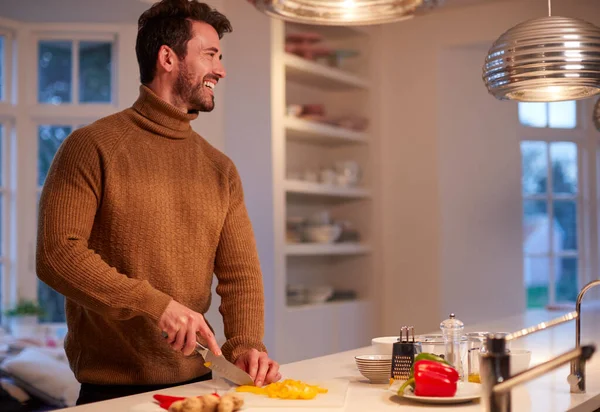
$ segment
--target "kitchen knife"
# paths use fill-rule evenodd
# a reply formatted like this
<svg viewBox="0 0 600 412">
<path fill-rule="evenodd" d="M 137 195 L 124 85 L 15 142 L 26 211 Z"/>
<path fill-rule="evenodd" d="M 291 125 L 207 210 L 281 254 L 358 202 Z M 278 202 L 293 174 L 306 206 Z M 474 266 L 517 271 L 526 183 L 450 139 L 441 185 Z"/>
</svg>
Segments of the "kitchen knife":
<svg viewBox="0 0 600 412">
<path fill-rule="evenodd" d="M 235 384 L 240 385 L 249 385 L 254 386 L 254 382 L 250 375 L 225 359 L 223 355 L 218 356 L 198 342 L 196 342 L 196 351 L 204 358 L 205 366 L 214 371 L 219 373 L 223 377 Z"/>
<path fill-rule="evenodd" d="M 196 342 L 196 350 L 203 358 L 205 362 L 205 366 L 214 371 L 217 372 L 225 378 L 238 385 L 247 385 L 254 386 L 254 382 L 250 375 L 225 359 L 223 355 L 217 356 L 207 348 L 198 342 Z M 168 334 L 164 331 L 162 333 L 163 338 L 168 338 Z"/>
</svg>

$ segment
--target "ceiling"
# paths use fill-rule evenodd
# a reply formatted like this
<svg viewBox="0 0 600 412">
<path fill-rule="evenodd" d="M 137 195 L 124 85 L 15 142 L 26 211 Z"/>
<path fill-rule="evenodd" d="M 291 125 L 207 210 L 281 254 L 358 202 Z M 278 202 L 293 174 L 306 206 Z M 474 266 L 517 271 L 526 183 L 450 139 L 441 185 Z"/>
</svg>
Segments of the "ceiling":
<svg viewBox="0 0 600 412">
<path fill-rule="evenodd" d="M 0 16 L 21 21 L 36 22 L 62 22 L 109 23 L 136 23 L 139 16 L 154 0 L 0 0 Z M 450 8 L 463 7 L 471 5 L 505 0 L 445 0 L 443 8 Z M 222 0 L 204 0 L 210 4 L 217 6 L 221 4 Z"/>
</svg>

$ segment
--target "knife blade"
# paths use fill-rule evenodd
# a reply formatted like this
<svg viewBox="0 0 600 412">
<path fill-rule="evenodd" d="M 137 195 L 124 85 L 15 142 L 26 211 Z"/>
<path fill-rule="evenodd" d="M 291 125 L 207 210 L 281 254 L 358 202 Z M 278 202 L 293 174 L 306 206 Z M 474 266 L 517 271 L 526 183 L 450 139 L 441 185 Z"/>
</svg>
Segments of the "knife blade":
<svg viewBox="0 0 600 412">
<path fill-rule="evenodd" d="M 238 385 L 247 385 L 254 386 L 254 382 L 250 375 L 230 362 L 222 355 L 218 356 L 198 342 L 196 342 L 196 351 L 204 358 L 205 364 L 208 368 L 218 373 L 231 382 Z"/>
</svg>

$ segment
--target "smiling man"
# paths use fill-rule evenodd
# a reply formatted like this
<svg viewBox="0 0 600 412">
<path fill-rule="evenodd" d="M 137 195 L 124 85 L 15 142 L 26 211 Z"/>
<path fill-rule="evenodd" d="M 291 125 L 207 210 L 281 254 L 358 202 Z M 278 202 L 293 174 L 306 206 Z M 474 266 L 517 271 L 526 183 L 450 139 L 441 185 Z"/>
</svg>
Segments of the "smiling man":
<svg viewBox="0 0 600 412">
<path fill-rule="evenodd" d="M 78 405 L 211 378 L 200 357 L 193 356 L 197 335 L 215 354 L 222 354 L 252 376 L 258 386 L 281 379 L 277 363 L 270 359 L 262 342 L 264 330 L 264 300 L 262 278 L 252 227 L 245 207 L 241 180 L 232 161 L 191 129 L 190 121 L 214 108 L 214 89 L 225 76 L 220 45 L 221 37 L 232 30 L 226 16 L 196 0 L 162 0 L 140 16 L 136 49 L 141 78 L 140 95 L 132 107 L 73 132 L 60 147 L 48 174 L 40 200 L 37 258 L 38 277 L 66 297 L 68 332 L 64 345 L 73 371 L 82 384 Z M 220 349 L 204 316 L 210 306 L 213 272 L 217 278 L 227 342 Z"/>
</svg>

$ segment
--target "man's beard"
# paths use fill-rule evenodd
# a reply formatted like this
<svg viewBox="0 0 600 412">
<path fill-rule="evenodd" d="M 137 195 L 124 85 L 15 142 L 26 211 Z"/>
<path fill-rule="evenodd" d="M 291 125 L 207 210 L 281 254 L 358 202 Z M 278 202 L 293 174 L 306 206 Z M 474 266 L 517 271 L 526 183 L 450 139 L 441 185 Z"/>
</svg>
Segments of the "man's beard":
<svg viewBox="0 0 600 412">
<path fill-rule="evenodd" d="M 209 112 L 213 110 L 214 106 L 214 96 L 204 90 L 204 79 L 195 84 L 188 70 L 186 65 L 181 62 L 181 69 L 178 74 L 174 87 L 174 92 L 181 103 L 188 107 L 188 112 Z"/>
</svg>

